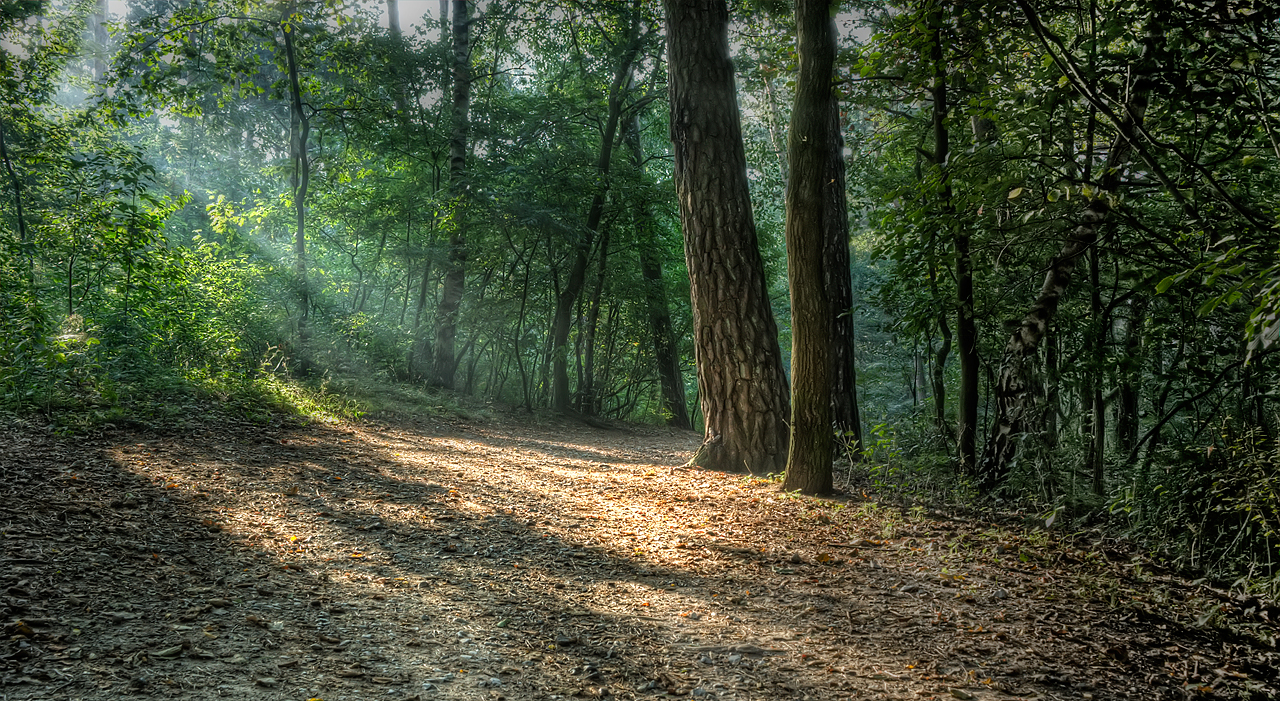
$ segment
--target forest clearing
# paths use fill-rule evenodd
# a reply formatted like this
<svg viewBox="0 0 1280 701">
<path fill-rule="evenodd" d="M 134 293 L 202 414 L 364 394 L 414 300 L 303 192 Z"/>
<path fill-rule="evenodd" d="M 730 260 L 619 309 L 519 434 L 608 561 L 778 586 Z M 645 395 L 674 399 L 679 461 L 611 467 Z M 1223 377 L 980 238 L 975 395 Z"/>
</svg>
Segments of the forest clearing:
<svg viewBox="0 0 1280 701">
<path fill-rule="evenodd" d="M 64 441 L 32 426 L 0 429 L 9 456 L 0 471 L 8 492 L 0 511 L 3 527 L 4 699 L 433 699 L 708 698 L 741 699 L 1150 699 L 1273 698 L 1277 692 L 1276 607 L 1166 573 L 1124 545 L 1086 532 L 1073 539 L 1038 529 L 877 505 L 857 495 L 818 500 L 789 496 L 775 481 L 678 467 L 700 441 L 693 432 L 634 424 L 604 431 L 554 417 L 502 411 L 492 421 L 433 420 L 254 425 L 232 418 L 189 422 L 180 433 L 106 429 L 84 440 Z"/>
</svg>

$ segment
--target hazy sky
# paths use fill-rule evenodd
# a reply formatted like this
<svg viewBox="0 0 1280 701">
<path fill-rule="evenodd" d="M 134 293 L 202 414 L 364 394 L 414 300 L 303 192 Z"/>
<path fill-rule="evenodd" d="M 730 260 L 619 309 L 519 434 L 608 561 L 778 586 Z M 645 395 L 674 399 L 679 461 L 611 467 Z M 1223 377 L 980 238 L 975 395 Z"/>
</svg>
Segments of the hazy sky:
<svg viewBox="0 0 1280 701">
<path fill-rule="evenodd" d="M 434 22 L 439 10 L 439 0 L 399 0 L 399 12 L 402 27 L 408 31 L 411 26 L 423 24 L 425 16 L 427 22 Z M 387 26 L 386 17 L 386 1 L 374 2 L 367 0 L 361 0 L 356 3 L 371 8 L 376 7 L 379 13 L 381 26 Z M 116 15 L 122 13 L 125 7 L 125 0 L 108 0 L 109 14 Z"/>
</svg>

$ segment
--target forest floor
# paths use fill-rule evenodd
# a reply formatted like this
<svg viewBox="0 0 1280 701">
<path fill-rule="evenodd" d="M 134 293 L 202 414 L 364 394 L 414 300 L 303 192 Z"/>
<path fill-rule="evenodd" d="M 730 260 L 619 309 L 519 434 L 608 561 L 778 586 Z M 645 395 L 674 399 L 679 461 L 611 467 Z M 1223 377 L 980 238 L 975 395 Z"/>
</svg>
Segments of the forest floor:
<svg viewBox="0 0 1280 701">
<path fill-rule="evenodd" d="M 1098 699 L 1277 698 L 1276 608 L 1160 572 L 1113 545 L 934 514 L 879 507 L 861 497 L 812 500 L 781 493 L 777 482 L 679 468 L 699 442 L 693 433 L 639 426 L 602 430 L 559 419 L 508 412 L 477 422 L 438 419 L 307 425 L 282 419 L 258 426 L 209 411 L 170 431 L 111 428 L 69 439 L 15 420 L 0 424 L 0 526 L 4 548 L 0 579 L 0 699 L 226 698 L 275 700 L 656 698 L 663 696 L 735 699 Z"/>
</svg>

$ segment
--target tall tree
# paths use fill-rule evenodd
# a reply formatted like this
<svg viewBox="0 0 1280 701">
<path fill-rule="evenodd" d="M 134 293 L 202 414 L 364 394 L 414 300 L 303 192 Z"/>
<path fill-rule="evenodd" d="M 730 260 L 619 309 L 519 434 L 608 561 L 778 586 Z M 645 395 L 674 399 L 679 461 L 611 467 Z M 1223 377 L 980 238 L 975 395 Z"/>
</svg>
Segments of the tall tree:
<svg viewBox="0 0 1280 701">
<path fill-rule="evenodd" d="M 665 0 L 669 75 L 670 125 L 674 154 L 674 172 L 691 287 L 700 400 L 705 423 L 705 440 L 689 463 L 716 470 L 762 474 L 783 471 L 787 456 L 789 402 L 776 325 L 769 302 L 750 202 L 745 157 L 728 36 L 728 10 L 725 0 Z"/>
<path fill-rule="evenodd" d="M 825 249 L 833 223 L 827 216 L 827 182 L 830 178 L 829 160 L 834 136 L 831 117 L 834 95 L 832 84 L 835 49 L 835 35 L 829 0 L 796 0 L 796 10 L 799 68 L 788 142 L 789 176 L 786 187 L 786 239 L 792 319 L 792 411 L 788 461 L 783 490 L 819 495 L 831 491 L 833 446 L 831 399 L 833 369 L 831 307 L 828 297 Z"/>
<path fill-rule="evenodd" d="M 306 236 L 306 202 L 310 181 L 311 171 L 308 149 L 311 122 L 304 106 L 296 45 L 297 21 L 296 4 L 291 3 L 286 9 L 280 25 L 283 36 L 290 93 L 290 146 L 292 162 L 291 184 L 295 219 L 295 235 L 294 246 L 296 282 L 300 297 L 300 310 L 298 324 L 299 335 L 305 340 L 309 332 L 307 328 L 312 300 L 308 275 Z"/>
<path fill-rule="evenodd" d="M 454 0 L 452 7 L 452 129 L 449 146 L 449 180 L 450 212 L 446 226 L 449 235 L 448 258 L 436 314 L 434 382 L 442 387 L 452 390 L 459 358 L 456 354 L 456 341 L 459 311 L 464 293 L 467 257 L 466 220 L 467 194 L 466 189 L 471 81 L 470 58 L 471 15 L 468 0 Z"/>
<path fill-rule="evenodd" d="M 1063 294 L 1071 283 L 1076 264 L 1096 244 L 1099 230 L 1113 210 L 1113 202 L 1121 182 L 1120 176 L 1128 160 L 1146 110 L 1150 79 L 1139 64 L 1136 68 L 1128 93 L 1132 96 L 1110 146 L 1097 191 L 1086 202 L 1077 222 L 1057 255 L 1052 259 L 1037 298 L 1006 343 L 994 389 L 996 413 L 978 474 L 979 485 L 985 491 L 994 490 L 1004 481 L 1016 452 L 1019 435 L 1036 426 L 1036 403 L 1039 387 L 1031 363 L 1057 313 Z"/>
<path fill-rule="evenodd" d="M 661 408 L 669 425 L 690 430 L 692 425 L 689 417 L 683 377 L 681 372 L 679 352 L 673 337 L 670 307 L 664 281 L 662 260 L 659 253 L 655 222 L 650 203 L 646 196 L 638 205 L 636 220 L 637 247 L 644 289 L 644 298 L 661 390 L 662 402 Z M 633 115 L 625 135 L 635 166 L 643 177 L 644 171 L 644 156 L 641 143 L 639 115 Z"/>
<path fill-rule="evenodd" d="M 609 175 L 618 128 L 624 110 L 624 92 L 627 88 L 633 64 L 639 49 L 639 2 L 633 2 L 621 54 L 607 96 L 607 113 L 596 167 L 600 181 L 590 203 L 584 229 L 573 250 L 573 260 L 566 283 L 558 295 L 553 324 L 553 407 L 562 412 L 570 409 L 571 397 L 568 378 L 567 345 L 572 323 L 572 312 L 585 284 L 590 252 L 599 231 L 605 207 Z"/>
<path fill-rule="evenodd" d="M 847 201 L 843 130 L 839 100 L 833 90 L 830 108 L 829 139 L 823 188 L 825 250 L 823 256 L 823 273 L 829 308 L 832 371 L 830 387 L 833 426 L 840 433 L 850 459 L 858 460 L 863 440 L 857 390 L 853 296 L 850 268 L 850 243 Z"/>
</svg>

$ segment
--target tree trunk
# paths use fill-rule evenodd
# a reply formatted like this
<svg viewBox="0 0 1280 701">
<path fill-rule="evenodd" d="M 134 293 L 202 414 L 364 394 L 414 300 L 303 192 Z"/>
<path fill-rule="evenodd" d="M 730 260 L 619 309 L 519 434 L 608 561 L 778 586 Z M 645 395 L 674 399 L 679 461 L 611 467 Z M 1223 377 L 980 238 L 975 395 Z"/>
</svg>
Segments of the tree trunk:
<svg viewBox="0 0 1280 701">
<path fill-rule="evenodd" d="M 513 344 L 516 363 L 521 376 L 521 383 L 524 409 L 531 412 L 533 407 L 530 391 L 530 379 L 524 364 L 523 353 L 520 343 L 524 328 L 532 260 L 532 251 L 525 261 L 525 269 L 523 285 L 521 287 L 521 296 L 516 328 Z"/>
<path fill-rule="evenodd" d="M 1129 314 L 1125 325 L 1124 356 L 1119 367 L 1118 398 L 1116 422 L 1116 444 L 1120 454 L 1127 455 L 1136 448 L 1140 424 L 1139 407 L 1142 384 L 1142 357 L 1143 331 L 1147 302 L 1145 298 L 1139 297 L 1129 302 Z"/>
<path fill-rule="evenodd" d="M 1091 315 L 1094 327 L 1091 341 L 1093 357 L 1090 370 L 1092 394 L 1089 398 L 1092 414 L 1092 427 L 1091 444 L 1087 453 L 1093 493 L 1101 497 L 1105 492 L 1105 454 L 1106 420 L 1103 386 L 1104 373 L 1106 328 L 1102 305 L 1098 249 L 1095 244 L 1089 248 L 1091 295 Z"/>
<path fill-rule="evenodd" d="M 830 140 L 828 144 L 823 190 L 825 248 L 823 256 L 824 283 L 830 307 L 829 311 L 832 366 L 830 391 L 833 426 L 840 433 L 850 461 L 860 460 L 863 441 L 858 404 L 852 283 L 850 269 L 850 252 L 843 135 L 838 94 L 832 89 L 829 116 Z"/>
<path fill-rule="evenodd" d="M 305 203 L 309 184 L 310 171 L 307 147 L 310 129 L 309 117 L 304 113 L 299 73 L 294 43 L 295 27 L 290 24 L 289 18 L 293 13 L 295 5 L 290 5 L 282 24 L 291 98 L 291 134 L 290 145 L 292 153 L 293 167 L 291 182 L 294 203 L 296 228 L 294 245 L 296 282 L 300 299 L 299 335 L 304 341 L 308 335 L 308 321 L 310 301 L 305 229 L 306 221 Z"/>
<path fill-rule="evenodd" d="M 930 58 L 933 70 L 933 85 L 931 89 L 933 105 L 932 122 L 934 134 L 933 165 L 940 170 L 940 207 L 944 223 L 952 235 L 955 259 L 956 291 L 956 336 L 960 366 L 960 384 L 958 396 L 958 419 L 956 433 L 960 472 L 972 475 L 976 461 L 976 433 L 978 401 L 979 360 L 977 352 L 977 334 L 974 313 L 974 295 L 969 233 L 957 220 L 952 194 L 950 134 L 948 125 L 949 101 L 943 31 L 944 13 L 940 2 L 929 14 L 929 22 L 933 37 L 930 47 Z"/>
<path fill-rule="evenodd" d="M 453 389 L 458 360 L 455 351 L 459 310 L 464 293 L 467 253 L 465 224 L 466 194 L 466 159 L 468 148 L 471 76 L 470 71 L 470 13 L 468 0 L 453 0 L 452 14 L 453 64 L 452 87 L 452 129 L 450 141 L 449 190 L 451 204 L 447 227 L 449 231 L 448 259 L 436 315 L 434 383 L 446 389 Z"/>
<path fill-rule="evenodd" d="M 397 115 L 401 127 L 405 132 L 405 136 L 408 137 L 409 113 L 407 103 L 404 81 L 400 69 L 401 64 L 397 59 L 391 67 L 395 75 L 395 84 L 392 88 Z M 400 57 L 405 49 L 399 14 L 398 0 L 386 0 L 388 19 L 388 31 L 393 43 L 393 56 Z"/>
<path fill-rule="evenodd" d="M 22 183 L 13 165 L 8 152 L 7 143 L 3 120 L 0 120 L 0 159 L 3 163 L 6 173 L 9 177 L 13 193 L 17 228 L 19 235 L 19 245 L 23 253 L 27 258 L 27 275 L 29 288 L 28 293 L 34 294 L 34 249 L 31 244 L 23 209 Z M 0 68 L 5 68 L 4 52 L 0 52 Z"/>
<path fill-rule="evenodd" d="M 572 324 L 572 311 L 585 283 L 590 251 L 600 227 L 608 187 L 607 178 L 611 164 L 612 153 L 623 106 L 623 93 L 631 73 L 631 67 L 638 53 L 639 13 L 633 10 L 627 45 L 616 70 L 608 95 L 608 112 L 596 169 L 602 182 L 591 201 L 583 234 L 574 247 L 573 260 L 566 284 L 557 297 L 553 328 L 553 408 L 561 412 L 569 410 L 571 401 L 567 363 L 567 343 Z"/>
<path fill-rule="evenodd" d="M 400 40 L 402 36 L 398 4 L 398 0 L 386 0 L 388 17 L 388 26 L 389 32 L 393 39 Z"/>
<path fill-rule="evenodd" d="M 1098 196 L 1088 200 L 1078 224 L 1050 264 L 1041 290 L 1033 306 L 1006 344 L 996 385 L 996 413 L 979 472 L 979 487 L 988 493 L 1004 482 L 1017 448 L 1018 436 L 1034 427 L 1035 383 L 1029 361 L 1037 351 L 1057 310 L 1062 295 L 1070 283 L 1077 260 L 1096 242 L 1098 230 L 1111 211 L 1110 197 L 1119 183 L 1119 174 L 1127 158 L 1134 125 L 1128 123 L 1120 125 L 1130 133 L 1119 135 L 1112 141 Z M 1141 117 L 1143 105 L 1131 108 L 1130 113 Z"/>
<path fill-rule="evenodd" d="M 783 490 L 814 494 L 828 494 L 832 488 L 833 433 L 832 422 L 835 330 L 828 291 L 838 276 L 848 277 L 847 245 L 835 246 L 839 228 L 828 184 L 833 173 L 831 152 L 834 140 L 832 74 L 835 54 L 834 25 L 829 10 L 830 0 L 796 0 L 796 12 L 799 67 L 788 144 L 789 175 L 786 188 L 786 240 L 792 319 L 792 411 L 788 462 Z M 833 261 L 824 259 L 835 248 L 843 248 L 846 257 L 844 270 L 829 270 Z"/>
<path fill-rule="evenodd" d="M 692 428 L 687 406 L 687 401 L 678 352 L 672 335 L 670 307 L 664 282 L 662 265 L 652 212 L 648 200 L 638 203 L 636 223 L 637 246 L 644 290 L 644 297 L 662 398 L 661 409 L 668 425 L 684 429 Z M 636 167 L 643 175 L 644 161 L 640 138 L 639 117 L 634 115 L 625 134 Z"/>
<path fill-rule="evenodd" d="M 102 84 L 105 80 L 108 67 L 109 43 L 110 38 L 106 25 L 108 17 L 108 0 L 95 0 L 93 13 L 90 15 L 89 22 L 93 37 L 93 74 L 95 83 Z"/>
<path fill-rule="evenodd" d="M 690 280 L 700 401 L 705 425 L 705 440 L 689 464 L 717 470 L 763 474 L 781 472 L 786 466 L 789 409 L 788 390 L 751 209 L 745 157 L 727 32 L 728 12 L 725 0 L 664 0 L 667 26 L 671 134 L 674 154 L 674 170 Z"/>
<path fill-rule="evenodd" d="M 953 437 L 952 432 L 946 420 L 946 399 L 945 366 L 950 354 L 953 344 L 953 333 L 950 327 L 948 316 L 946 312 L 940 312 L 937 319 L 940 333 L 943 339 L 935 353 L 932 371 L 932 389 L 934 397 L 934 405 L 935 423 L 942 437 L 948 446 Z"/>
<path fill-rule="evenodd" d="M 605 227 L 601 240 L 595 286 L 588 302 L 587 323 L 584 341 L 585 351 L 582 386 L 580 392 L 579 411 L 588 416 L 596 416 L 600 410 L 600 392 L 597 387 L 595 370 L 596 360 L 597 333 L 602 294 L 605 286 L 609 245 L 609 227 Z"/>
</svg>

